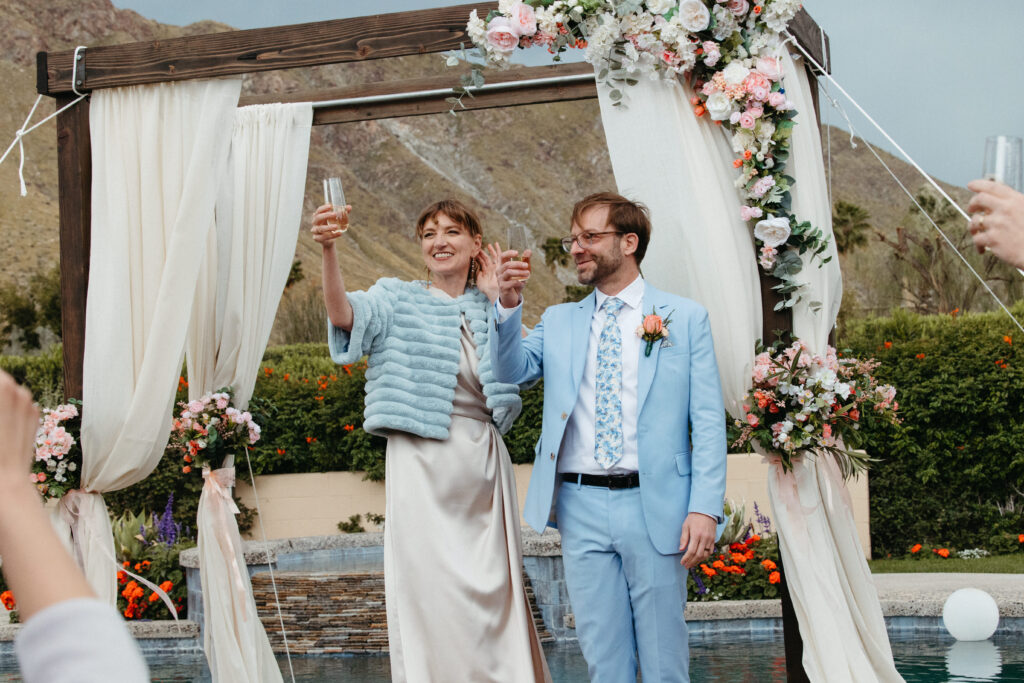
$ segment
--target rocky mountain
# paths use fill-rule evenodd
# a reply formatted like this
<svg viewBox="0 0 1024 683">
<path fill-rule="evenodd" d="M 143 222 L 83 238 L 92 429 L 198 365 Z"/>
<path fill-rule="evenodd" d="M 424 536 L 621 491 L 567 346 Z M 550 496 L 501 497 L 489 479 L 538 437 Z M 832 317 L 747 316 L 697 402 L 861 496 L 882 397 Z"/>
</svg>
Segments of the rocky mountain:
<svg viewBox="0 0 1024 683">
<path fill-rule="evenodd" d="M 481 211 L 487 239 L 504 241 L 509 224 L 523 225 L 538 245 L 549 237 L 565 235 L 572 201 L 592 191 L 615 188 L 596 101 L 587 101 L 315 127 L 312 135 L 305 207 L 305 216 L 322 201 L 321 177 L 341 174 L 353 212 L 353 228 L 345 236 L 341 262 L 350 289 L 364 288 L 380 276 L 423 277 L 424 267 L 412 232 L 420 208 L 445 195 L 462 199 Z M 207 21 L 184 27 L 165 26 L 113 6 L 109 0 L 0 0 L 0 80 L 8 85 L 0 109 L 0 145 L 9 142 L 35 100 L 35 51 L 148 40 L 229 30 L 226 26 Z M 32 273 L 51 268 L 58 258 L 57 195 L 55 127 L 52 121 L 25 139 L 27 198 L 18 197 L 17 149 L 0 170 L 0 282 L 27 282 Z M 844 132 L 832 131 L 833 196 L 868 208 L 873 224 L 879 227 L 898 225 L 909 202 L 863 146 L 851 150 Z M 284 92 L 442 73 L 445 67 L 439 54 L 260 74 L 246 78 L 243 93 Z M 296 253 L 307 279 L 289 290 L 281 307 L 274 341 L 289 341 L 322 334 L 316 285 L 320 271 L 319 248 L 303 230 Z M 562 300 L 565 285 L 576 281 L 569 269 L 546 264 L 539 255 L 528 288 L 527 319 L 536 319 L 543 307 Z M 868 289 L 881 270 L 856 264 L 886 257 L 885 248 L 870 247 L 859 252 L 846 263 L 861 281 L 848 282 L 848 287 Z M 914 190 L 921 184 L 909 167 L 885 155 Z M 44 99 L 34 120 L 53 110 L 53 102 Z"/>
</svg>

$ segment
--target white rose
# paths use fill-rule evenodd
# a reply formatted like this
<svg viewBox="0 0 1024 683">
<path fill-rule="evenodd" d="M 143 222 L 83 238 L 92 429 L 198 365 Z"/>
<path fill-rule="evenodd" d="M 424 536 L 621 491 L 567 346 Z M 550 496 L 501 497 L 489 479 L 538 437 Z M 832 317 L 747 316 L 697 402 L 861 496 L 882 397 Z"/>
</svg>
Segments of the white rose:
<svg viewBox="0 0 1024 683">
<path fill-rule="evenodd" d="M 710 13 L 703 3 L 698 0 L 683 0 L 679 7 L 678 15 L 682 24 L 688 31 L 697 32 L 707 29 L 710 22 Z"/>
<path fill-rule="evenodd" d="M 716 92 L 707 98 L 705 105 L 706 109 L 712 120 L 719 121 L 728 119 L 732 111 L 733 106 L 730 98 L 723 92 Z"/>
<path fill-rule="evenodd" d="M 721 72 L 726 81 L 730 85 L 741 85 L 751 71 L 738 61 L 732 61 Z"/>
<path fill-rule="evenodd" d="M 647 8 L 652 14 L 663 15 L 676 6 L 675 0 L 647 0 Z"/>
<path fill-rule="evenodd" d="M 784 244 L 790 235 L 791 231 L 788 218 L 782 217 L 776 217 L 769 214 L 768 217 L 760 221 L 755 225 L 754 234 L 756 238 L 760 240 L 767 246 L 776 248 Z"/>
</svg>

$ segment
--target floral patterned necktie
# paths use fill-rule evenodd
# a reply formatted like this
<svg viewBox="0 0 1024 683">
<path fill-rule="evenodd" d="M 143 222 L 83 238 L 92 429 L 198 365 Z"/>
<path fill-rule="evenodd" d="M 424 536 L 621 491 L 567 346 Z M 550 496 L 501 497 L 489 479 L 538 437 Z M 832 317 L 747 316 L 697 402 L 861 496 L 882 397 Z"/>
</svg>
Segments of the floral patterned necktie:
<svg viewBox="0 0 1024 683">
<path fill-rule="evenodd" d="M 601 467 L 608 469 L 618 462 L 623 453 L 622 412 L 621 390 L 622 386 L 622 348 L 621 331 L 616 317 L 624 304 L 622 300 L 615 297 L 610 297 L 601 305 L 606 317 L 600 333 L 597 351 L 597 366 L 595 390 L 596 396 L 595 416 L 596 420 L 595 449 L 595 460 Z"/>
</svg>

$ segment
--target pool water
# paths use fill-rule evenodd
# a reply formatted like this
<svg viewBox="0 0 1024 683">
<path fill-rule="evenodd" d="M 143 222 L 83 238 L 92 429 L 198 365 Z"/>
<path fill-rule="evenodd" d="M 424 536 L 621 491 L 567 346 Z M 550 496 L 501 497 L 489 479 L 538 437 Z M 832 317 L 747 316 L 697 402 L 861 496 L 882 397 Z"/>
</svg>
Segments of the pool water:
<svg viewBox="0 0 1024 683">
<path fill-rule="evenodd" d="M 1024 682 L 1024 633 L 1014 633 L 975 643 L 955 642 L 950 637 L 933 634 L 909 637 L 893 637 L 891 641 L 897 667 L 908 683 Z M 716 643 L 703 639 L 691 645 L 691 678 L 694 683 L 709 681 L 726 681 L 740 683 L 784 683 L 786 679 L 782 639 L 751 640 L 734 638 Z M 354 683 L 390 683 L 389 659 L 385 656 L 314 657 L 302 656 L 291 658 L 296 680 L 305 683 L 344 681 Z M 165 655 L 148 658 L 153 681 L 205 683 L 211 680 L 202 655 Z M 585 664 L 577 644 L 546 644 L 545 650 L 554 683 L 588 682 Z M 0 662 L 0 681 L 20 681 L 12 656 Z M 287 660 L 279 657 L 285 681 L 289 680 Z"/>
<path fill-rule="evenodd" d="M 1024 682 L 1024 634 L 997 636 L 990 640 L 975 643 L 957 642 L 946 636 L 929 634 L 925 636 L 893 638 L 891 642 L 897 667 L 908 683 L 963 683 L 981 681 Z M 782 639 L 756 640 L 730 638 L 728 642 L 695 642 L 691 647 L 691 678 L 694 683 L 705 681 L 728 681 L 738 683 L 784 683 L 786 679 Z M 343 680 L 355 683 L 389 683 L 390 671 L 387 657 L 292 657 L 296 681 L 311 683 Z M 583 658 L 577 644 L 546 644 L 545 650 L 554 683 L 575 683 L 589 681 Z M 199 659 L 183 667 L 184 662 L 151 662 L 153 681 L 209 681 L 204 660 Z M 288 682 L 287 662 L 281 657 L 282 669 Z"/>
</svg>

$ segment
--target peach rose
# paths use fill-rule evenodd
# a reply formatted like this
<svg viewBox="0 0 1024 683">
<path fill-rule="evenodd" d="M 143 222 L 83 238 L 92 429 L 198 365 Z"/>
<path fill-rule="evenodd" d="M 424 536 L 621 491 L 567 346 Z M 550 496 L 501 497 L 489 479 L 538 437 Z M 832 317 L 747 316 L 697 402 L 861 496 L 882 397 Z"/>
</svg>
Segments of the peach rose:
<svg viewBox="0 0 1024 683">
<path fill-rule="evenodd" d="M 531 36 L 535 34 L 537 30 L 537 25 L 535 12 L 533 7 L 523 2 L 519 2 L 511 9 L 511 25 L 517 32 L 519 36 Z"/>
<path fill-rule="evenodd" d="M 645 334 L 656 336 L 661 335 L 663 328 L 663 323 L 661 317 L 655 314 L 648 314 L 643 320 L 643 327 Z"/>
<path fill-rule="evenodd" d="M 780 62 L 775 57 L 767 56 L 763 56 L 758 59 L 755 66 L 756 71 L 762 74 L 772 81 L 778 81 L 782 76 L 782 68 Z"/>
<path fill-rule="evenodd" d="M 512 52 L 518 45 L 518 35 L 515 28 L 510 20 L 505 17 L 495 17 L 488 25 L 486 36 L 490 45 L 497 50 L 505 52 Z"/>
</svg>

